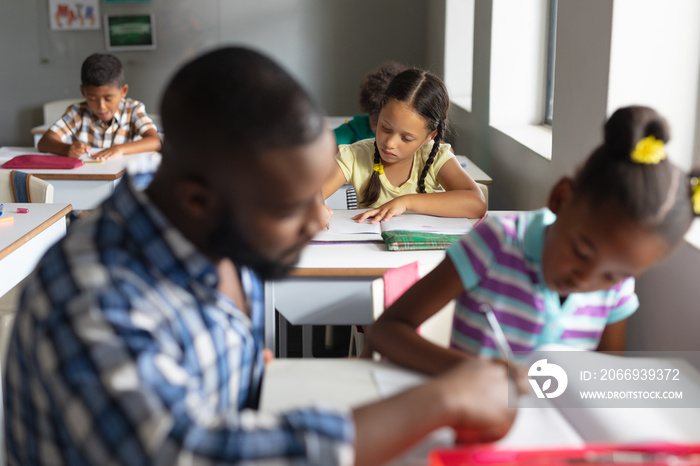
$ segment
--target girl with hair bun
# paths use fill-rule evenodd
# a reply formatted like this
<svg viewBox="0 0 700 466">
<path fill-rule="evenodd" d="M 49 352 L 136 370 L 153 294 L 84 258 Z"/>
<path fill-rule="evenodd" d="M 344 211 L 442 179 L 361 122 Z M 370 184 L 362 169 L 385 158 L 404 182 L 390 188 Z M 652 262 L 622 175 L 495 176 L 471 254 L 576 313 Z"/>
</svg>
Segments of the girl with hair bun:
<svg viewBox="0 0 700 466">
<path fill-rule="evenodd" d="M 359 222 L 372 217 L 371 223 L 385 220 L 409 210 L 420 213 L 448 217 L 480 218 L 486 211 L 485 199 L 477 184 L 461 167 L 447 144 L 442 143 L 446 130 L 449 100 L 445 84 L 436 76 L 423 70 L 409 69 L 398 74 L 388 86 L 381 101 L 375 138 L 362 140 L 350 145 L 339 145 L 338 164 L 332 176 L 323 186 L 323 194 L 326 199 L 346 182 L 352 184 L 359 196 L 358 203 L 369 210 L 354 217 Z"/>
<path fill-rule="evenodd" d="M 603 141 L 574 176 L 560 179 L 551 191 L 547 208 L 511 216 L 492 216 L 448 249 L 446 259 L 433 271 L 412 287 L 383 314 L 369 331 L 369 341 L 373 348 L 397 363 L 430 373 L 439 373 L 463 359 L 476 355 L 499 358 L 489 326 L 481 310 L 485 304 L 492 308 L 513 350 L 522 357 L 544 344 L 558 343 L 586 350 L 620 351 L 625 349 L 625 321 L 639 306 L 634 289 L 635 278 L 666 256 L 680 242 L 695 216 L 700 215 L 700 171 L 686 174 L 667 158 L 665 146 L 670 137 L 668 123 L 654 109 L 640 106 L 630 106 L 616 111 L 605 124 Z M 450 348 L 441 348 L 420 337 L 414 330 L 453 298 L 457 301 Z"/>
</svg>

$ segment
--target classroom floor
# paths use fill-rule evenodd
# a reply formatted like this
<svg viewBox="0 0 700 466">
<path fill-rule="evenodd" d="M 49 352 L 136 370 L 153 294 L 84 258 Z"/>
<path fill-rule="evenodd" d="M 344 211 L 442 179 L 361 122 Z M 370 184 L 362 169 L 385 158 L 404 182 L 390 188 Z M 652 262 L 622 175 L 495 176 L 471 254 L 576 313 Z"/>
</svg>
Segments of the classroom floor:
<svg viewBox="0 0 700 466">
<path fill-rule="evenodd" d="M 350 336 L 350 326 L 332 326 L 333 338 L 333 344 L 330 348 L 325 346 L 325 326 L 313 326 L 312 347 L 313 356 L 317 358 L 332 358 L 347 357 L 349 348 Z M 287 323 L 288 339 L 288 358 L 298 358 L 302 357 L 302 340 L 301 336 L 302 330 L 302 326 L 295 326 Z"/>
</svg>

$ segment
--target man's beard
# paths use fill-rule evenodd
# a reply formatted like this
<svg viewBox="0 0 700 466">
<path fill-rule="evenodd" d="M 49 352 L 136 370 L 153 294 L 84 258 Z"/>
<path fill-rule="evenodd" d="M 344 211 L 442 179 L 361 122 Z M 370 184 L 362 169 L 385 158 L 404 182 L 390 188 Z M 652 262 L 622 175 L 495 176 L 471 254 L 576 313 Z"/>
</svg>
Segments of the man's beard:
<svg viewBox="0 0 700 466">
<path fill-rule="evenodd" d="M 236 266 L 244 266 L 252 268 L 263 280 L 268 280 L 284 278 L 297 263 L 284 264 L 267 259 L 253 248 L 234 225 L 228 213 L 223 212 L 218 216 L 219 221 L 209 236 L 209 249 L 216 256 L 230 258 Z"/>
</svg>

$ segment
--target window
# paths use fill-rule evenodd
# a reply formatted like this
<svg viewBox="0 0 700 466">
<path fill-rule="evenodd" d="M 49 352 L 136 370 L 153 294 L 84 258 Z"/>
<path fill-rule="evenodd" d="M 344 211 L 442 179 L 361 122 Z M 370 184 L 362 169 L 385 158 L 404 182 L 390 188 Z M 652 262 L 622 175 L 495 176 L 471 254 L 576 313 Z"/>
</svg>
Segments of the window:
<svg viewBox="0 0 700 466">
<path fill-rule="evenodd" d="M 552 136 L 550 127 L 544 125 L 547 60 L 548 22 L 550 5 L 549 0 L 534 0 L 526 2 L 511 0 L 493 0 L 491 36 L 489 107 L 489 125 L 547 159 L 551 159 Z"/>
<path fill-rule="evenodd" d="M 473 49 L 474 0 L 447 0 L 445 14 L 445 83 L 448 87 L 451 100 L 468 111 L 471 111 L 472 91 Z"/>
<path fill-rule="evenodd" d="M 549 0 L 548 25 L 547 48 L 547 61 L 546 78 L 545 101 L 544 124 L 548 126 L 552 126 L 553 110 L 555 70 L 556 33 L 556 23 L 558 0 Z"/>
</svg>

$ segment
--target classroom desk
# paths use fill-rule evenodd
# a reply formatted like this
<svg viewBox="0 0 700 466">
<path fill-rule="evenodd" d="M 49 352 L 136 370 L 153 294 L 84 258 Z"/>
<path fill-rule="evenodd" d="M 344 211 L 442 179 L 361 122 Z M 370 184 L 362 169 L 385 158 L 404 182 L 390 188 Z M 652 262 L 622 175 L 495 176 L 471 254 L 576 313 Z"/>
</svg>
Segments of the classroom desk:
<svg viewBox="0 0 700 466">
<path fill-rule="evenodd" d="M 66 225 L 65 216 L 73 210 L 70 204 L 55 203 L 51 204 L 33 203 L 22 204 L 4 203 L 4 215 L 13 215 L 13 221 L 0 224 L 0 296 L 5 294 L 31 272 L 46 250 L 66 233 Z M 17 207 L 26 207 L 29 211 L 25 214 L 16 213 Z"/>
<path fill-rule="evenodd" d="M 445 258 L 445 250 L 399 251 L 389 251 L 383 242 L 330 243 L 312 242 L 303 250 L 299 261 L 288 277 L 282 280 L 266 282 L 264 291 L 265 313 L 265 345 L 274 351 L 279 348 L 278 357 L 286 357 L 286 320 L 295 325 L 302 325 L 302 357 L 311 357 L 311 325 L 364 325 L 373 323 L 371 293 L 371 281 L 380 277 L 388 270 L 418 261 L 423 273 L 428 273 Z M 489 211 L 489 215 L 515 214 L 515 211 Z M 279 333 L 274 322 L 279 312 Z M 479 221 L 473 218 L 472 223 Z"/>
<path fill-rule="evenodd" d="M 275 350 L 277 338 L 279 336 L 279 357 L 286 357 L 286 320 L 295 325 L 303 325 L 303 344 L 302 352 L 305 358 L 311 356 L 311 325 L 334 325 L 369 324 L 373 322 L 370 287 L 372 281 L 382 276 L 387 270 L 418 261 L 422 269 L 428 271 L 435 267 L 445 256 L 445 250 L 409 251 L 388 251 L 383 242 L 362 242 L 358 243 L 311 243 L 302 252 L 300 260 L 290 275 L 282 281 L 265 282 L 265 341 L 268 348 Z M 279 312 L 279 335 L 275 334 L 275 316 Z"/>
<path fill-rule="evenodd" d="M 509 449 L 556 448 L 577 448 L 585 445 L 585 436 L 591 436 L 593 445 L 617 442 L 632 444 L 651 442 L 686 444 L 699 444 L 700 434 L 697 421 L 700 411 L 698 407 L 672 408 L 650 407 L 644 408 L 568 408 L 568 417 L 580 416 L 579 431 L 573 428 L 569 419 L 556 408 L 544 406 L 532 394 L 518 398 L 519 409 L 514 424 L 505 437 L 494 444 L 495 448 Z M 401 391 L 425 380 L 421 375 L 388 362 L 362 359 L 275 359 L 266 366 L 261 392 L 260 410 L 270 412 L 281 412 L 300 407 L 322 404 L 354 408 Z M 435 448 L 448 448 L 454 445 L 454 435 L 451 429 L 445 428 L 436 431 L 390 464 L 394 466 L 426 466 L 429 452 Z M 617 420 L 618 429 L 612 428 L 611 418 Z M 597 425 L 592 419 L 603 420 L 603 425 Z M 589 416 L 581 416 L 581 412 L 587 412 Z M 602 415 L 612 409 L 612 414 Z M 635 461 L 623 464 L 639 464 Z"/>
<path fill-rule="evenodd" d="M 328 405 L 347 407 L 356 407 L 382 398 L 373 378 L 372 372 L 376 369 L 391 369 L 402 372 L 411 373 L 388 362 L 378 362 L 362 359 L 276 359 L 266 366 L 261 391 L 260 410 L 268 412 L 281 412 L 295 408 L 321 403 Z M 446 428 L 436 431 L 415 447 L 390 463 L 393 466 L 410 466 L 427 465 L 427 457 L 430 450 L 439 447 L 448 447 L 454 444 L 452 429 Z"/>
<path fill-rule="evenodd" d="M 72 204 L 74 210 L 93 209 L 113 192 L 116 186 L 126 172 L 133 173 L 143 173 L 155 171 L 160 162 L 160 154 L 156 152 L 144 152 L 146 153 L 131 154 L 99 163 L 87 163 L 80 167 L 68 170 L 50 169 L 25 169 L 21 170 L 48 181 L 54 186 L 54 202 Z M 0 165 L 16 155 L 37 153 L 36 149 L 25 147 L 1 147 L 0 152 Z"/>
</svg>

